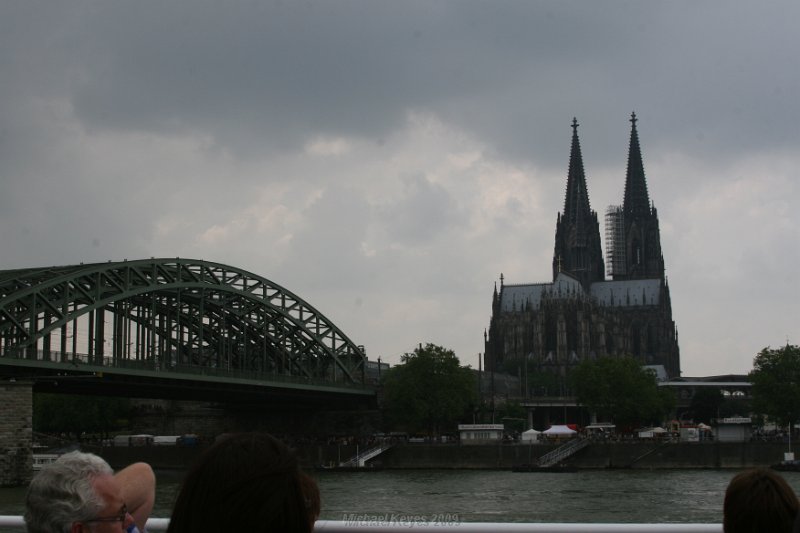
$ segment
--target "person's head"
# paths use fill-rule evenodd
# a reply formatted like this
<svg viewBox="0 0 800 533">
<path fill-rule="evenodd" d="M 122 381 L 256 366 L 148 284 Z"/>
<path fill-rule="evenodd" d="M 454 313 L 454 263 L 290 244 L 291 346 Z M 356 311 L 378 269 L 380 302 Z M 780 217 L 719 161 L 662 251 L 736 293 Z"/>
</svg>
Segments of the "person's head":
<svg viewBox="0 0 800 533">
<path fill-rule="evenodd" d="M 314 479 L 307 474 L 302 472 L 300 478 L 301 489 L 304 495 L 309 518 L 312 529 L 321 512 L 321 499 L 318 485 Z"/>
<path fill-rule="evenodd" d="M 43 467 L 34 477 L 27 491 L 25 519 L 28 533 L 96 533 L 121 532 L 133 523 L 133 518 L 128 514 L 122 496 L 121 488 L 115 479 L 111 468 L 104 460 L 96 455 L 78 452 L 72 452 L 63 455 L 54 462 Z"/>
<path fill-rule="evenodd" d="M 796 494 L 783 478 L 771 469 L 757 468 L 738 473 L 731 481 L 726 491 L 723 512 L 723 532 L 728 533 L 759 533 L 767 531 L 774 533 L 791 533 L 799 506 Z"/>
<path fill-rule="evenodd" d="M 184 479 L 171 516 L 168 533 L 196 533 L 221 531 L 307 533 L 312 531 L 315 517 L 310 510 L 314 505 L 315 494 L 309 487 L 317 485 L 300 471 L 296 456 L 280 441 L 265 433 L 243 433 L 223 437 L 199 457 Z"/>
</svg>

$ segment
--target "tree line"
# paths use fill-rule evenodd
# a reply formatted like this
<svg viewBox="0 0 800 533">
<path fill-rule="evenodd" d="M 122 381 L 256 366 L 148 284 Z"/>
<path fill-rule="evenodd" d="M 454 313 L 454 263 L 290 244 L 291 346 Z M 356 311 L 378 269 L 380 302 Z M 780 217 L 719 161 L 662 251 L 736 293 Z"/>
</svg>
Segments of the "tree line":
<svg viewBox="0 0 800 533">
<path fill-rule="evenodd" d="M 382 383 L 383 391 L 382 404 L 388 426 L 413 433 L 424 433 L 435 436 L 446 430 L 453 431 L 458 422 L 486 421 L 481 416 L 488 411 L 477 394 L 476 375 L 469 367 L 461 366 L 453 351 L 433 344 L 428 344 L 403 355 L 401 363 L 388 371 Z M 672 391 L 658 385 L 655 373 L 644 367 L 633 357 L 604 357 L 581 362 L 564 378 L 541 374 L 530 376 L 530 381 L 544 390 L 569 390 L 581 404 L 601 420 L 612 421 L 620 428 L 629 430 L 648 425 L 659 425 L 674 412 L 676 400 Z M 788 344 L 778 349 L 765 348 L 755 356 L 752 370 L 748 376 L 752 386 L 752 400 L 734 396 L 724 396 L 719 389 L 699 389 L 691 399 L 687 414 L 695 423 L 711 423 L 714 419 L 755 414 L 763 422 L 765 418 L 781 426 L 800 421 L 800 347 Z M 508 415 L 524 416 L 524 410 L 517 405 L 508 404 L 500 408 Z"/>
</svg>

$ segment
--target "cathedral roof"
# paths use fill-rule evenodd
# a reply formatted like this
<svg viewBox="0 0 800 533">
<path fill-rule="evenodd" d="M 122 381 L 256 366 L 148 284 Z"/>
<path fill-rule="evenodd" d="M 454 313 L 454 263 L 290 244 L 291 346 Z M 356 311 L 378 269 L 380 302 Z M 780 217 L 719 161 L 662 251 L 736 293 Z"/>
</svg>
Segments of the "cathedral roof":
<svg viewBox="0 0 800 533">
<path fill-rule="evenodd" d="M 500 308 L 501 312 L 510 312 L 520 310 L 527 306 L 531 306 L 538 308 L 544 293 L 554 284 L 550 283 L 542 283 L 540 284 L 510 285 L 503 286 L 501 293 L 501 303 Z"/>
<path fill-rule="evenodd" d="M 608 307 L 655 305 L 659 304 L 661 284 L 661 279 L 638 279 L 634 280 L 596 282 L 591 285 L 591 295 L 602 305 Z"/>
<path fill-rule="evenodd" d="M 586 293 L 578 281 L 565 273 L 560 273 L 555 282 L 547 283 L 508 285 L 502 286 L 500 297 L 500 312 L 520 311 L 526 308 L 539 309 L 544 298 L 559 299 L 565 300 L 585 297 Z M 600 305 L 604 307 L 630 307 L 646 305 L 658 305 L 660 301 L 661 280 L 657 279 L 641 279 L 635 280 L 594 282 L 590 288 L 590 296 Z"/>
<path fill-rule="evenodd" d="M 523 309 L 526 305 L 538 309 L 545 294 L 552 298 L 562 298 L 567 299 L 586 295 L 578 279 L 561 272 L 554 283 L 549 283 L 510 285 L 503 285 L 501 293 L 501 312 L 509 312 Z"/>
</svg>

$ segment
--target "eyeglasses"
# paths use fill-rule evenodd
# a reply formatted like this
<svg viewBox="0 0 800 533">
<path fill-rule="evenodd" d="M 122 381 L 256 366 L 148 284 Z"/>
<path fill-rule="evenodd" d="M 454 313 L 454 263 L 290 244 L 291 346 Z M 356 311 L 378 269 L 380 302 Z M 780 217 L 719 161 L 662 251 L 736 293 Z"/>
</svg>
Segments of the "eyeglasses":
<svg viewBox="0 0 800 533">
<path fill-rule="evenodd" d="M 109 522 L 107 523 L 119 522 L 124 523 L 128 517 L 128 513 L 127 506 L 123 505 L 120 511 L 117 515 L 109 517 L 99 517 L 84 521 L 85 523 L 96 522 Z"/>
</svg>

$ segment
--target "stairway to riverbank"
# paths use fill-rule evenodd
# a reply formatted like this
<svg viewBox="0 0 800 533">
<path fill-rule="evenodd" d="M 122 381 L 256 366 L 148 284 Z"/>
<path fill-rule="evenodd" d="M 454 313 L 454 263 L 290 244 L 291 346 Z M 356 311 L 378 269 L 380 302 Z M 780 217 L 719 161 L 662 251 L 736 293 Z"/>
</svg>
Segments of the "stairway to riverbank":
<svg viewBox="0 0 800 533">
<path fill-rule="evenodd" d="M 355 467 L 362 468 L 366 466 L 366 462 L 376 457 L 393 446 L 390 444 L 383 443 L 371 448 L 370 448 L 365 451 L 358 453 L 350 459 L 339 464 L 339 467 L 347 467 L 345 468 Z"/>
<path fill-rule="evenodd" d="M 569 441 L 552 451 L 542 456 L 538 460 L 537 465 L 540 467 L 549 467 L 555 465 L 588 446 L 591 443 L 589 439 L 578 438 Z"/>
</svg>

